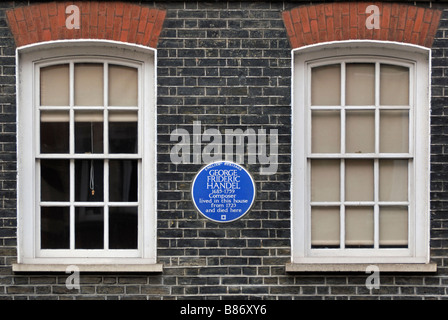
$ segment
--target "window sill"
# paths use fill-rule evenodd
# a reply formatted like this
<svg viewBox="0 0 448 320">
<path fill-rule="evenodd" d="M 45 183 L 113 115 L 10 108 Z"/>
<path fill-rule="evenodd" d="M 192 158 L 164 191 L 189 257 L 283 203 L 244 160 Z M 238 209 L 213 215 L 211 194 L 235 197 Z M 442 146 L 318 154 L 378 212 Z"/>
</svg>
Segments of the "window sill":
<svg viewBox="0 0 448 320">
<path fill-rule="evenodd" d="M 366 273 L 367 266 L 373 265 L 378 267 L 380 272 L 412 273 L 433 273 L 437 272 L 437 264 L 433 263 L 412 263 L 394 264 L 390 263 L 386 264 L 373 264 L 375 263 L 367 264 L 309 264 L 287 263 L 286 266 L 286 272 L 291 273 L 298 272 L 359 272 Z"/>
<path fill-rule="evenodd" d="M 128 273 L 159 273 L 163 272 L 163 264 L 84 264 L 86 265 L 81 264 L 77 265 L 75 264 L 71 265 L 67 264 L 14 264 L 12 267 L 13 272 L 22 273 L 40 272 L 51 273 L 66 273 L 67 270 L 74 270 L 67 267 L 72 266 L 76 266 L 79 270 L 79 272 L 88 272 L 111 273 L 121 272 Z"/>
</svg>

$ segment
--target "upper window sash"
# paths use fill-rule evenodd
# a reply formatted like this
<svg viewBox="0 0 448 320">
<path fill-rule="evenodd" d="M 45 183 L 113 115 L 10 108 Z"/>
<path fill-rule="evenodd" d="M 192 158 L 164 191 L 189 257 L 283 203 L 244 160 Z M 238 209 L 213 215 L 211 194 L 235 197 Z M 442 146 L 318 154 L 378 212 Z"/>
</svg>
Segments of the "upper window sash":
<svg viewBox="0 0 448 320">
<path fill-rule="evenodd" d="M 311 124 L 311 118 L 312 112 L 338 110 L 341 112 L 341 125 L 340 148 L 339 152 L 313 152 L 312 145 L 311 125 L 307 126 L 308 130 L 306 143 L 307 149 L 307 157 L 318 158 L 332 158 L 336 157 L 353 158 L 373 158 L 377 157 L 386 158 L 394 158 L 398 157 L 412 158 L 414 154 L 414 130 L 413 126 L 414 122 L 413 116 L 414 96 L 414 90 L 409 90 L 409 104 L 403 105 L 380 105 L 380 65 L 394 65 L 409 68 L 409 88 L 413 88 L 415 75 L 415 62 L 396 59 L 382 59 L 371 57 L 345 57 L 340 59 L 321 59 L 317 61 L 311 61 L 306 64 L 306 76 L 304 81 L 307 83 L 306 102 L 306 113 L 307 123 Z M 408 152 L 381 152 L 379 143 L 380 139 L 379 120 L 379 113 L 383 110 L 409 110 L 409 145 Z M 374 103 L 366 105 L 348 105 L 345 103 L 346 81 L 345 66 L 348 64 L 373 64 L 375 67 Z M 348 113 L 358 111 L 371 111 L 375 113 L 375 133 L 374 146 L 372 146 L 372 152 L 365 152 L 359 153 L 347 151 L 345 138 L 346 122 L 344 116 Z M 329 65 L 337 65 L 341 66 L 340 81 L 340 104 L 336 105 L 313 105 L 311 100 L 312 92 L 311 82 L 312 76 L 312 69 Z"/>
<path fill-rule="evenodd" d="M 143 98 L 142 85 L 144 65 L 140 62 L 133 62 L 126 59 L 110 58 L 91 56 L 93 57 L 71 58 L 64 60 L 59 59 L 48 61 L 41 61 L 35 64 L 35 82 L 36 84 L 35 111 L 42 115 L 62 112 L 68 115 L 68 122 L 70 125 L 70 139 L 69 143 L 70 147 L 69 152 L 53 153 L 41 152 L 39 129 L 36 133 L 36 157 L 40 159 L 49 159 L 53 158 L 64 159 L 100 159 L 106 157 L 112 159 L 121 159 L 126 158 L 133 159 L 142 157 L 142 149 L 141 145 L 142 137 L 142 114 L 142 100 Z M 102 153 L 93 153 L 89 155 L 77 153 L 75 149 L 75 136 L 73 128 L 77 118 L 87 111 L 98 113 L 103 113 L 103 124 L 107 118 L 106 123 L 115 121 L 120 118 L 123 113 L 130 115 L 134 113 L 137 115 L 138 131 L 138 153 L 116 152 L 110 152 L 108 131 L 106 126 L 103 127 L 104 131 L 104 144 Z M 82 64 L 95 64 L 103 66 L 103 101 L 102 105 L 76 105 L 75 71 L 75 67 Z M 109 101 L 110 91 L 114 88 L 110 88 L 109 81 L 111 77 L 108 73 L 109 69 L 115 66 L 121 66 L 136 69 L 138 74 L 137 83 L 137 102 L 135 106 L 131 106 L 110 105 Z M 41 70 L 49 67 L 60 66 L 67 65 L 69 75 L 68 84 L 68 105 L 57 106 L 59 105 L 50 106 L 42 105 L 41 88 Z M 39 128 L 41 118 L 36 115 L 36 127 Z"/>
<path fill-rule="evenodd" d="M 401 58 L 364 54 L 360 56 L 348 54 L 338 57 L 339 56 L 334 56 L 323 58 L 307 60 L 306 64 L 309 68 L 309 69 L 306 75 L 306 81 L 310 83 L 311 75 L 311 68 L 332 65 L 342 65 L 340 76 L 341 91 L 340 102 L 339 104 L 335 104 L 334 106 L 343 106 L 349 108 L 363 108 L 361 107 L 369 108 L 376 107 L 374 106 L 396 108 L 405 107 L 413 105 L 413 101 L 414 95 L 409 91 L 408 104 L 387 104 L 381 103 L 380 90 L 380 64 L 400 66 L 408 68 L 413 68 L 416 62 L 405 58 Z M 371 64 L 375 65 L 374 75 L 375 75 L 374 91 L 371 99 L 373 103 L 365 104 L 350 104 L 347 100 L 345 95 L 346 83 L 347 78 L 351 75 L 346 74 L 344 66 L 350 65 L 352 64 Z M 320 105 L 315 103 L 313 104 L 311 100 L 312 96 L 310 91 L 307 94 L 307 105 L 313 108 L 324 107 L 329 109 L 332 105 Z M 413 70 L 410 70 L 409 85 L 412 88 L 415 77 L 413 75 Z M 300 54 L 296 54 L 297 58 Z M 310 85 L 309 90 L 311 90 Z"/>
</svg>

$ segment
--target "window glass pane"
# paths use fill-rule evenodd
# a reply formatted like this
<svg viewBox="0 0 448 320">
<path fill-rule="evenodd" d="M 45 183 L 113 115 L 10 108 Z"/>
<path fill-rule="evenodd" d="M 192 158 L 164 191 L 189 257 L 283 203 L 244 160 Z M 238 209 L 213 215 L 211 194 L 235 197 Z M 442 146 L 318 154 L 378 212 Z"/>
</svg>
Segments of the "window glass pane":
<svg viewBox="0 0 448 320">
<path fill-rule="evenodd" d="M 340 207 L 313 207 L 311 215 L 311 241 L 312 247 L 339 247 L 340 243 Z"/>
<path fill-rule="evenodd" d="M 104 249 L 104 215 L 103 208 L 97 207 L 79 207 L 75 209 L 75 249 Z"/>
<path fill-rule="evenodd" d="M 109 117 L 109 152 L 114 154 L 119 153 L 133 154 L 138 153 L 138 112 L 112 112 L 111 110 Z"/>
<path fill-rule="evenodd" d="M 75 114 L 75 153 L 94 154 L 103 153 L 103 139 L 104 133 L 103 118 L 104 120 L 103 112 L 95 112 L 77 111 Z"/>
<path fill-rule="evenodd" d="M 65 111 L 41 111 L 40 136 L 40 143 L 41 153 L 59 153 L 57 154 L 65 153 L 69 153 L 69 113 Z"/>
<path fill-rule="evenodd" d="M 346 105 L 356 106 L 357 105 L 375 105 L 375 64 L 367 64 L 358 63 L 354 64 L 346 64 Z"/>
<path fill-rule="evenodd" d="M 408 160 L 380 160 L 379 165 L 380 170 L 379 183 L 379 197 L 380 201 L 408 201 Z"/>
<path fill-rule="evenodd" d="M 70 161 L 66 160 L 41 160 L 41 201 L 70 201 Z"/>
<path fill-rule="evenodd" d="M 340 118 L 340 111 L 312 111 L 312 153 L 340 153 L 340 144 L 341 140 L 340 131 L 340 127 L 341 123 Z"/>
<path fill-rule="evenodd" d="M 69 207 L 41 207 L 41 249 L 70 249 L 70 227 L 69 223 L 70 219 L 70 211 Z"/>
<path fill-rule="evenodd" d="M 109 175 L 109 183 L 110 181 L 109 190 L 110 192 L 109 197 L 111 202 L 138 202 L 138 164 L 137 160 L 110 160 L 109 165 L 110 170 Z"/>
<path fill-rule="evenodd" d="M 375 115 L 374 111 L 346 111 L 346 153 L 375 153 Z"/>
<path fill-rule="evenodd" d="M 394 246 L 407 247 L 408 243 L 408 211 L 407 207 L 402 207 L 383 206 L 380 207 L 379 224 L 379 238 L 380 246 L 386 247 L 390 246 Z"/>
<path fill-rule="evenodd" d="M 41 106 L 69 106 L 70 102 L 69 95 L 69 67 L 68 63 L 63 65 L 59 65 L 42 68 L 40 70 L 40 102 Z"/>
<path fill-rule="evenodd" d="M 311 160 L 311 201 L 340 201 L 340 160 Z"/>
<path fill-rule="evenodd" d="M 318 106 L 320 105 L 325 106 L 332 105 L 337 106 L 341 104 L 341 69 L 339 64 L 325 66 L 312 68 L 312 72 L 311 95 L 311 104 Z"/>
<path fill-rule="evenodd" d="M 103 202 L 104 176 L 104 165 L 103 160 L 75 160 L 75 201 L 88 202 Z"/>
<path fill-rule="evenodd" d="M 109 65 L 109 106 L 138 106 L 138 69 L 124 66 L 114 65 Z"/>
<path fill-rule="evenodd" d="M 380 105 L 409 105 L 409 68 L 400 66 L 389 65 L 385 64 L 381 64 L 380 71 Z"/>
<path fill-rule="evenodd" d="M 75 106 L 103 106 L 104 93 L 104 73 L 102 64 L 94 64 L 84 63 L 82 64 L 76 64 L 74 72 L 75 74 Z"/>
<path fill-rule="evenodd" d="M 374 166 L 372 160 L 346 160 L 345 163 L 345 201 L 373 201 L 374 197 Z"/>
<path fill-rule="evenodd" d="M 374 243 L 374 212 L 373 208 L 369 207 L 346 207 L 345 216 L 345 241 L 346 247 L 372 247 Z"/>
<path fill-rule="evenodd" d="M 138 207 L 111 207 L 109 210 L 109 249 L 138 249 Z"/>
<path fill-rule="evenodd" d="M 409 116 L 407 110 L 382 110 L 380 114 L 380 153 L 409 153 Z"/>
</svg>

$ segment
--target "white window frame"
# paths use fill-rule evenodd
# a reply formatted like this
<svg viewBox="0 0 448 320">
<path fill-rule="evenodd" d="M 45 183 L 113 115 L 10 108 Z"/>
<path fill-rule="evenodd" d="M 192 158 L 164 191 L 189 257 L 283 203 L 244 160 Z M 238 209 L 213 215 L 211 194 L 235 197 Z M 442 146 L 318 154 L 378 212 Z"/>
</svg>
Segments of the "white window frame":
<svg viewBox="0 0 448 320">
<path fill-rule="evenodd" d="M 154 268 L 157 264 L 156 231 L 157 217 L 156 160 L 156 142 L 157 138 L 156 117 L 156 69 L 157 53 L 155 49 L 112 41 L 94 40 L 72 40 L 68 41 L 57 41 L 26 46 L 17 49 L 17 92 L 18 174 L 18 264 L 12 267 L 18 271 L 33 271 L 32 265 L 38 266 L 34 269 L 42 270 L 42 265 L 55 265 L 108 266 L 104 270 L 111 270 L 110 266 L 128 266 L 139 265 L 139 268 L 112 268 L 112 270 L 160 271 L 160 267 Z M 139 170 L 139 189 L 138 250 L 40 250 L 40 240 L 39 220 L 37 216 L 39 205 L 39 198 L 36 191 L 39 180 L 36 159 L 39 152 L 36 134 L 39 123 L 37 108 L 39 86 L 36 75 L 39 67 L 48 63 L 72 63 L 76 61 L 87 62 L 116 62 L 139 68 L 139 154 L 130 157 L 140 159 Z M 147 264 L 149 268 L 141 268 Z M 51 271 L 51 267 L 43 270 Z"/>
<path fill-rule="evenodd" d="M 406 264 L 427 264 L 429 260 L 429 223 L 430 135 L 430 63 L 431 53 L 428 48 L 400 43 L 377 41 L 352 40 L 319 44 L 292 50 L 293 77 L 292 92 L 293 107 L 292 112 L 292 165 L 291 200 L 292 224 L 291 228 L 292 246 L 291 265 L 310 264 Z M 409 240 L 407 249 L 378 248 L 374 249 L 311 249 L 310 192 L 310 172 L 308 164 L 308 158 L 310 150 L 310 117 L 309 113 L 310 65 L 323 61 L 327 64 L 331 63 L 364 61 L 363 58 L 370 62 L 375 61 L 396 64 L 401 62 L 411 67 L 410 86 L 412 95 L 411 99 L 417 107 L 410 111 L 410 157 L 414 162 L 413 172 L 409 174 L 410 197 Z M 302 270 L 300 267 L 296 268 L 292 267 L 291 270 Z"/>
</svg>

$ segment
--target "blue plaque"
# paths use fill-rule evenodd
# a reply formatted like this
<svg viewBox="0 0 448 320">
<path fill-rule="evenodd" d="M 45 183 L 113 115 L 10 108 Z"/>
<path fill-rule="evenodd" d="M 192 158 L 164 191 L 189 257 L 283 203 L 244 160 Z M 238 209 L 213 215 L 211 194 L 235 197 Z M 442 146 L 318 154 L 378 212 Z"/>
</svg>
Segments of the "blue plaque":
<svg viewBox="0 0 448 320">
<path fill-rule="evenodd" d="M 192 186 L 192 198 L 197 210 L 205 217 L 215 222 L 222 223 L 228 223 L 242 218 L 251 208 L 255 199 L 256 190 L 254 181 L 250 174 L 241 166 L 232 162 L 223 161 L 210 164 L 201 169 L 194 179 Z"/>
</svg>

